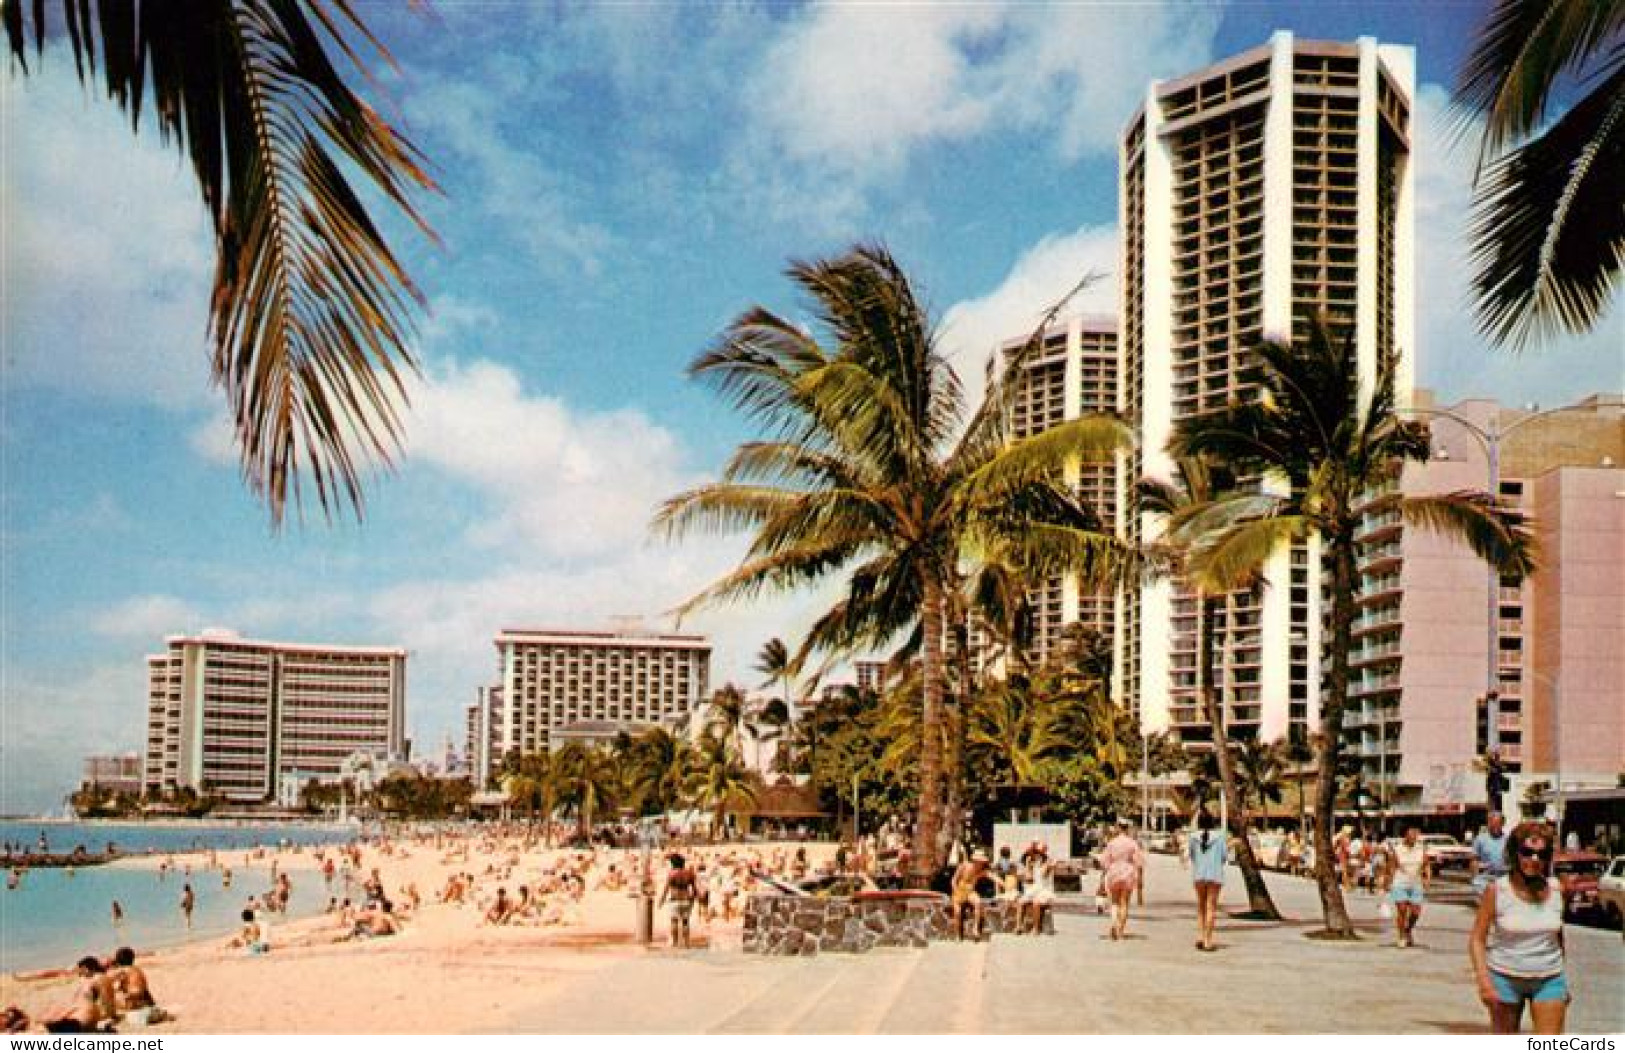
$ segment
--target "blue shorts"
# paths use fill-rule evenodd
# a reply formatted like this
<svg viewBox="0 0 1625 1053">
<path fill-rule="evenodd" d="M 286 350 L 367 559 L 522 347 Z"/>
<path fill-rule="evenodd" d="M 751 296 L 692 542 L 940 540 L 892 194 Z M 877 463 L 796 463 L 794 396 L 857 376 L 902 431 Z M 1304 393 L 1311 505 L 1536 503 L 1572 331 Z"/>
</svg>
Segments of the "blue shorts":
<svg viewBox="0 0 1625 1053">
<path fill-rule="evenodd" d="M 1413 885 L 1394 885 L 1390 890 L 1390 899 L 1395 905 L 1409 903 L 1419 907 L 1425 902 L 1422 887 Z"/>
<path fill-rule="evenodd" d="M 1565 1001 L 1569 995 L 1565 974 L 1561 973 L 1545 977 L 1527 977 L 1511 976 L 1490 970 L 1489 975 L 1499 1002 L 1506 1005 L 1520 1005 L 1525 1001 L 1534 1002 Z"/>
</svg>

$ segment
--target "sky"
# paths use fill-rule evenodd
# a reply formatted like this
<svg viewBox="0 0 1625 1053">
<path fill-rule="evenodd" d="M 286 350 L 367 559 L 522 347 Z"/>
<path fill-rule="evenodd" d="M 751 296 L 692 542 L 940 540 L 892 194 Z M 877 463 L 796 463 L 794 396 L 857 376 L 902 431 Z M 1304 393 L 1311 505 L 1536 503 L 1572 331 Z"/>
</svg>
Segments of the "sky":
<svg viewBox="0 0 1625 1053">
<path fill-rule="evenodd" d="M 785 263 L 836 254 L 859 240 L 885 241 L 918 283 L 963 374 L 974 378 L 992 346 L 1027 329 L 1085 271 L 1106 276 L 1077 306 L 1110 313 L 1116 298 L 1116 139 L 1153 78 L 1172 77 L 1264 42 L 1278 28 L 1326 40 L 1368 35 L 1417 48 L 1418 381 L 1446 400 L 1477 396 L 1550 405 L 1621 386 L 1625 323 L 1617 306 L 1594 333 L 1520 354 L 1490 349 L 1476 334 L 1468 306 L 1464 230 L 1474 138 L 1451 119 L 1447 92 L 1484 5 L 1476 3 L 1130 3 L 813 6 L 779 4 L 534 4 L 444 0 L 417 14 L 400 5 L 362 5 L 400 69 L 382 73 L 380 106 L 426 154 L 444 194 L 419 199 L 442 243 L 434 246 L 392 217 L 384 225 L 427 298 L 402 458 L 370 476 L 365 520 L 326 520 L 314 509 L 279 531 L 240 480 L 219 393 L 210 387 L 205 325 L 213 250 L 193 179 L 176 152 L 76 81 L 70 57 L 53 48 L 32 75 L 0 74 L 0 814 L 57 809 L 88 753 L 139 748 L 145 733 L 145 659 L 169 635 L 222 627 L 252 638 L 403 646 L 408 649 L 408 729 L 421 755 L 460 733 L 463 706 L 497 673 L 492 636 L 508 626 L 602 628 L 623 617 L 670 630 L 668 612 L 738 561 L 741 538 L 662 541 L 647 526 L 658 501 L 710 477 L 750 428 L 683 370 L 737 314 L 756 303 L 802 317 Z M 699 613 L 681 626 L 714 638 L 713 681 L 757 685 L 755 654 L 771 636 L 796 641 L 829 591 Z"/>
</svg>

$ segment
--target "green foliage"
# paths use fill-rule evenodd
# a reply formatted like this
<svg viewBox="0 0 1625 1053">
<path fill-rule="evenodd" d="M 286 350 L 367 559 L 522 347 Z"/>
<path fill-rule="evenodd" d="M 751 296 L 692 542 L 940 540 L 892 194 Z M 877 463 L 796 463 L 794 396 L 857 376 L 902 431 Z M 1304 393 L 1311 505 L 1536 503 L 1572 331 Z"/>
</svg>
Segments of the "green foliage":
<svg viewBox="0 0 1625 1053">
<path fill-rule="evenodd" d="M 377 809 L 384 814 L 398 819 L 432 821 L 449 819 L 466 813 L 469 801 L 474 791 L 472 783 L 468 778 L 442 779 L 417 774 L 389 776 L 379 782 L 372 792 L 372 801 Z"/>
<path fill-rule="evenodd" d="M 836 653 L 878 649 L 918 632 L 921 658 L 917 862 L 929 870 L 942 853 L 947 670 L 941 644 L 961 594 L 962 566 L 991 554 L 1038 574 L 1074 569 L 1093 578 L 1131 561 L 1121 544 L 1089 523 L 1058 479 L 1067 462 L 1108 456 L 1132 440 L 1122 423 L 1098 417 L 1072 422 L 1054 433 L 1013 442 L 1006 425 L 1026 352 L 1014 356 L 980 407 L 968 408 L 960 382 L 939 347 L 935 324 L 897 262 L 879 245 L 860 245 L 838 258 L 790 265 L 789 277 L 810 299 L 815 332 L 759 306 L 744 313 L 691 366 L 691 374 L 710 384 L 767 433 L 737 449 L 717 481 L 673 497 L 660 509 L 655 525 L 669 534 L 753 532 L 744 563 L 684 606 L 738 600 L 811 586 L 834 576 L 844 581 L 843 597 L 815 623 L 802 650 Z"/>
</svg>

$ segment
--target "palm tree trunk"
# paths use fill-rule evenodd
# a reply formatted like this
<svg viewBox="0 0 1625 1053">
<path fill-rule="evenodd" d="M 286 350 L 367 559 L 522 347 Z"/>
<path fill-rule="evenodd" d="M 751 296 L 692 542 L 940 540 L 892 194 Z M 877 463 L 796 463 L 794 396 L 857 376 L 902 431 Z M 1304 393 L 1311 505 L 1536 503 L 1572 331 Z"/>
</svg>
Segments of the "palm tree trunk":
<svg viewBox="0 0 1625 1053">
<path fill-rule="evenodd" d="M 962 605 L 955 603 L 953 609 L 957 647 L 958 690 L 954 706 L 943 715 L 947 724 L 949 749 L 946 764 L 946 799 L 944 817 L 944 828 L 956 838 L 963 825 L 964 754 L 966 728 L 964 718 L 972 693 L 967 614 Z"/>
<path fill-rule="evenodd" d="M 1348 939 L 1355 936 L 1346 908 L 1332 845 L 1332 832 L 1337 786 L 1337 763 L 1342 741 L 1342 717 L 1349 685 L 1349 650 L 1352 636 L 1354 563 L 1352 526 L 1325 537 L 1330 550 L 1333 573 L 1332 591 L 1332 636 L 1326 694 L 1322 702 L 1320 741 L 1317 745 L 1319 768 L 1317 772 L 1314 817 L 1315 873 L 1327 934 Z"/>
<path fill-rule="evenodd" d="M 1258 860 L 1249 841 L 1245 802 L 1239 790 L 1227 735 L 1221 716 L 1221 702 L 1213 685 L 1214 624 L 1216 620 L 1217 600 L 1204 596 L 1202 604 L 1202 622 L 1200 640 L 1199 673 L 1202 679 L 1202 693 L 1226 806 L 1229 834 L 1235 844 L 1237 863 L 1243 877 L 1249 903 L 1249 915 L 1264 920 L 1279 920 L 1280 916 L 1263 878 Z"/>
<path fill-rule="evenodd" d="M 923 884 L 936 874 L 946 856 L 941 840 L 942 828 L 943 761 L 940 732 L 943 706 L 942 645 L 944 590 L 940 582 L 928 577 L 924 587 L 922 618 L 922 691 L 923 695 L 919 785 L 914 852 L 914 878 Z"/>
</svg>

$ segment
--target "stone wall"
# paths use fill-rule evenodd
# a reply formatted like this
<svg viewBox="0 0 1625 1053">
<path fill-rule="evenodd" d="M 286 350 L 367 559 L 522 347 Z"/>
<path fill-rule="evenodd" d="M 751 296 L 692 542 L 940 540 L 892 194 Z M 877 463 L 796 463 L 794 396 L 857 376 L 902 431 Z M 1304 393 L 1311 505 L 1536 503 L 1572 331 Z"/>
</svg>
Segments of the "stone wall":
<svg viewBox="0 0 1625 1053">
<path fill-rule="evenodd" d="M 806 897 L 757 893 L 749 897 L 744 915 L 743 944 L 744 952 L 777 955 L 810 955 L 822 952 L 862 953 L 876 947 L 924 947 L 929 941 L 951 939 L 955 935 L 947 899 L 859 899 Z M 998 901 L 984 904 L 984 925 L 987 933 L 1009 933 L 1015 931 L 1016 915 L 1013 903 Z M 1053 933 L 1052 919 L 1047 915 L 1045 929 Z"/>
</svg>

